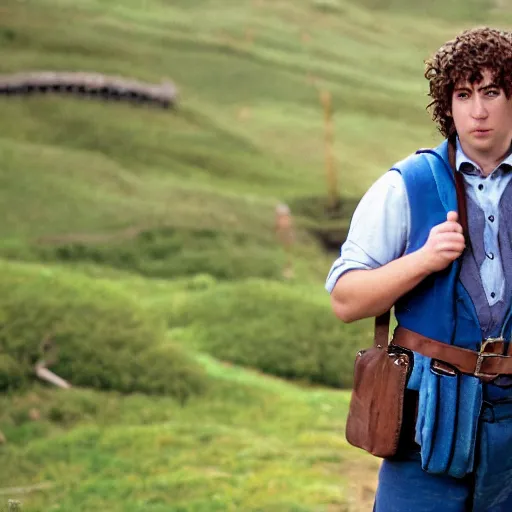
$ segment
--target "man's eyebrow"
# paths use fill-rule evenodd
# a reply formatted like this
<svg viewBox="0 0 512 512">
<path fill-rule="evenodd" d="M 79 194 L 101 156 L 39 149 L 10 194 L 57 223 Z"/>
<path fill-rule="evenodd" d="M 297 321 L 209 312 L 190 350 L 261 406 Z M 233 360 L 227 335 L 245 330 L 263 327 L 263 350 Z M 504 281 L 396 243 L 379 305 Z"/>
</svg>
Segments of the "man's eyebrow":
<svg viewBox="0 0 512 512">
<path fill-rule="evenodd" d="M 484 91 L 490 89 L 496 89 L 500 87 L 495 83 L 493 82 L 491 83 L 486 85 L 478 88 L 479 91 Z"/>
<path fill-rule="evenodd" d="M 485 91 L 489 89 L 498 89 L 500 88 L 496 83 L 492 82 L 492 83 L 479 87 L 478 86 L 478 91 Z M 463 91 L 470 92 L 472 91 L 472 89 L 466 85 L 459 85 L 454 88 L 454 91 L 461 92 Z"/>
</svg>

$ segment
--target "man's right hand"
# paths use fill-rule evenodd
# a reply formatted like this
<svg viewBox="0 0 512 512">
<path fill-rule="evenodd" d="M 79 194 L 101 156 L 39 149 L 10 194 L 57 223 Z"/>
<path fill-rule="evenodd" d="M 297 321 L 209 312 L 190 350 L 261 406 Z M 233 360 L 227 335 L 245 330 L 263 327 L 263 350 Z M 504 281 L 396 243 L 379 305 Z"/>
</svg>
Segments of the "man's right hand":
<svg viewBox="0 0 512 512">
<path fill-rule="evenodd" d="M 363 270 L 353 270 L 342 275 L 337 282 L 331 294 L 332 307 L 336 315 L 345 322 L 350 322 L 364 318 L 378 316 L 390 309 L 400 297 L 414 288 L 429 275 L 445 268 L 462 254 L 465 247 L 462 227 L 458 222 L 458 214 L 452 211 L 447 214 L 446 221 L 432 228 L 427 241 L 421 249 L 393 260 L 375 269 Z"/>
<path fill-rule="evenodd" d="M 462 226 L 458 223 L 458 214 L 454 211 L 448 212 L 446 221 L 433 227 L 430 232 L 428 239 L 424 246 L 420 249 L 424 258 L 425 268 L 431 273 L 443 270 L 461 255 L 465 248 L 465 243 Z"/>
</svg>

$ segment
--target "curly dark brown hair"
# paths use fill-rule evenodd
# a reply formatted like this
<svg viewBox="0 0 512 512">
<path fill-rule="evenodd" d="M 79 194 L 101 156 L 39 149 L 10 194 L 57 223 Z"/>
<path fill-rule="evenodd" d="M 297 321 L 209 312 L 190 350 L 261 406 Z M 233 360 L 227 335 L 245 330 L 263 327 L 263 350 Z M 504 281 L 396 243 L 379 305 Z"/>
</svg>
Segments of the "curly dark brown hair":
<svg viewBox="0 0 512 512">
<path fill-rule="evenodd" d="M 472 84 L 482 80 L 482 73 L 485 69 L 490 71 L 497 86 L 502 88 L 508 99 L 512 93 L 512 33 L 487 27 L 465 30 L 454 39 L 447 42 L 430 58 L 425 61 L 425 77 L 429 81 L 431 102 L 427 108 L 432 110 L 432 118 L 437 124 L 440 132 L 446 137 L 450 137 L 456 133 L 454 122 L 450 114 L 453 91 L 457 83 L 468 81 Z"/>
</svg>

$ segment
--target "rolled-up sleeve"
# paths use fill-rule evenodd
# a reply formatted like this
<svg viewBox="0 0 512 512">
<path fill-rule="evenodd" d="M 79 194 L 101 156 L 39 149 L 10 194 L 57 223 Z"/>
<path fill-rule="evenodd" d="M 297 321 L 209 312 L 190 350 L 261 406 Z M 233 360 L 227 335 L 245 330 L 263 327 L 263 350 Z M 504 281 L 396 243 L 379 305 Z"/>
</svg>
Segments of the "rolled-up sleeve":
<svg viewBox="0 0 512 512">
<path fill-rule="evenodd" d="M 347 271 L 362 269 L 374 269 L 386 264 L 404 254 L 409 236 L 410 212 L 406 188 L 401 175 L 398 171 L 391 170 L 378 179 L 365 194 L 359 203 L 353 215 L 346 241 L 342 245 L 339 258 L 335 260 L 327 277 L 325 287 L 330 294 L 338 280 Z"/>
</svg>

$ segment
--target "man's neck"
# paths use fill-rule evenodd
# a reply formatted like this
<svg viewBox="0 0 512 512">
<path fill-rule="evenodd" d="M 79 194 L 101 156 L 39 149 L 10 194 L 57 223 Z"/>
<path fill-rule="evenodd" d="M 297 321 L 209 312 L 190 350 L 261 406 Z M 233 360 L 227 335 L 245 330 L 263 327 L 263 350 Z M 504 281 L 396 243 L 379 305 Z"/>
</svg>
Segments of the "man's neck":
<svg viewBox="0 0 512 512">
<path fill-rule="evenodd" d="M 512 153 L 512 147 L 510 144 L 505 147 L 495 151 L 489 152 L 480 152 L 476 151 L 471 148 L 467 148 L 461 140 L 460 142 L 462 150 L 467 157 L 478 165 L 481 171 L 484 176 L 489 176 L 500 163 Z"/>
</svg>

